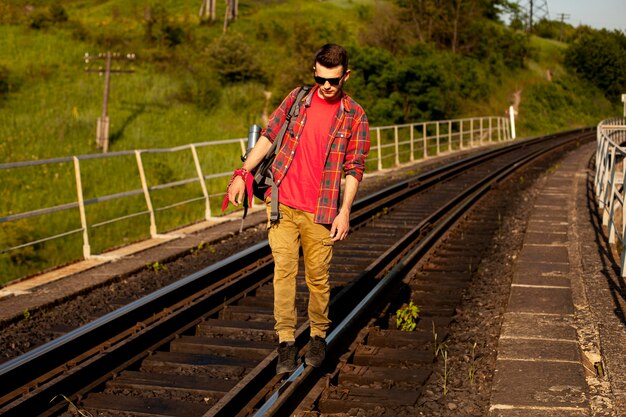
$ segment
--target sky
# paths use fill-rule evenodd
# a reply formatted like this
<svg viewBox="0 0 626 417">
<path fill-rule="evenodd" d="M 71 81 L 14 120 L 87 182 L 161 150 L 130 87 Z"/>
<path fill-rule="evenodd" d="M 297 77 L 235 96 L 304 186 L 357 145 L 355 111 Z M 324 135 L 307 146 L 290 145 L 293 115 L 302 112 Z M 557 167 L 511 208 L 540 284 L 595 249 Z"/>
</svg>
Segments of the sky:
<svg viewBox="0 0 626 417">
<path fill-rule="evenodd" d="M 560 13 L 569 14 L 569 18 L 566 17 L 565 21 L 575 27 L 581 24 L 587 25 L 597 29 L 605 28 L 611 30 L 617 29 L 622 31 L 626 30 L 626 0 L 533 0 L 533 4 L 539 5 L 546 1 L 551 20 L 561 20 Z M 531 0 L 518 0 L 519 4 L 529 4 Z"/>
</svg>

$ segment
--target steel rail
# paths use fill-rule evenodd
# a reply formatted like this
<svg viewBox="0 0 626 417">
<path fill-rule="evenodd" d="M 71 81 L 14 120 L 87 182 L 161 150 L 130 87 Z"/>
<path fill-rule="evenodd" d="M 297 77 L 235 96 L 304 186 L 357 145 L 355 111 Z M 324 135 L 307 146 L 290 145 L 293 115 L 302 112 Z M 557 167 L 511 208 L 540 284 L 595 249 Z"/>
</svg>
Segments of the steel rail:
<svg viewBox="0 0 626 417">
<path fill-rule="evenodd" d="M 456 196 L 435 212 L 423 220 L 402 238 L 399 244 L 410 248 L 408 253 L 383 277 L 379 279 L 377 283 L 358 304 L 327 337 L 328 350 L 333 351 L 338 344 L 345 345 L 362 325 L 363 321 L 371 317 L 379 309 L 375 306 L 387 291 L 393 285 L 420 260 L 451 225 L 462 215 L 472 208 L 477 201 L 484 196 L 492 185 L 545 152 L 543 149 L 526 156 L 522 161 L 491 174 L 460 194 Z M 303 398 L 303 393 L 317 381 L 308 381 L 320 375 L 312 368 L 301 366 L 283 383 L 255 413 L 255 417 L 282 415 L 292 412 L 299 399 Z M 563 146 L 560 144 L 553 147 Z"/>
<path fill-rule="evenodd" d="M 519 143 L 516 147 L 510 146 L 490 151 L 484 154 L 464 159 L 400 183 L 369 196 L 366 200 L 374 200 L 365 212 L 363 205 L 365 201 L 360 201 L 355 204 L 355 213 L 351 220 L 357 220 L 361 224 L 366 223 L 377 212 L 406 198 L 407 194 L 414 194 L 486 161 L 531 145 L 561 137 L 575 134 L 581 131 L 577 130 L 561 134 L 538 138 Z M 383 254 L 368 266 L 358 278 L 351 284 L 342 289 L 331 301 L 331 311 L 336 316 L 343 317 L 347 312 L 341 314 L 341 310 L 348 310 L 354 308 L 354 303 L 350 300 L 357 300 L 364 296 L 363 289 L 367 287 L 366 283 L 375 284 L 375 279 L 377 275 L 406 249 L 407 242 L 416 241 L 418 236 L 430 227 L 430 222 L 426 222 L 421 229 L 415 229 Z M 274 357 L 272 361 L 262 365 L 270 368 L 257 369 L 245 377 L 229 394 L 223 397 L 204 417 L 228 417 L 237 415 L 248 398 L 255 397 L 249 392 L 260 386 L 266 385 L 267 380 L 262 379 L 262 375 L 273 375 Z M 296 336 L 296 345 L 304 346 L 306 334 L 302 329 L 298 329 Z M 313 370 L 300 369 L 296 374 L 296 378 L 301 372 L 304 378 L 308 378 Z M 292 381 L 288 380 L 279 391 L 287 390 L 292 385 Z M 440 209 L 431 220 L 432 222 L 446 210 Z M 249 410 L 254 407 L 248 404 L 245 409 Z"/>
<path fill-rule="evenodd" d="M 188 320 L 197 320 L 211 310 L 211 303 L 222 304 L 225 298 L 238 297 L 237 292 L 258 285 L 261 274 L 269 275 L 270 261 L 259 267 L 264 273 L 239 274 L 240 265 L 255 264 L 261 254 L 270 255 L 266 240 L 238 254 L 192 275 L 153 294 L 107 315 L 60 338 L 0 366 L 0 378 L 11 383 L 0 386 L 0 406 L 9 405 L 0 411 L 8 415 L 36 415 L 55 411 L 55 406 L 48 404 L 48 400 L 60 392 L 69 397 L 85 391 L 85 379 L 87 375 L 96 377 L 90 387 L 102 381 L 112 369 L 117 369 L 142 356 L 144 351 L 164 343 L 177 331 L 190 325 Z M 434 184 L 447 176 L 446 169 L 440 168 L 358 201 L 355 205 L 355 218 L 364 221 L 382 208 L 381 204 L 391 204 L 398 192 Z M 193 299 L 198 291 L 207 291 L 206 282 L 209 276 L 222 277 L 236 273 L 237 279 L 232 278 L 230 283 L 219 283 L 220 290 L 207 295 L 203 303 L 196 303 L 197 306 L 181 305 L 181 299 Z M 482 155 L 464 159 L 448 166 L 448 170 L 455 166 L 474 164 L 486 157 Z M 511 152 L 520 147 L 528 146 L 532 141 L 527 141 L 489 152 L 493 156 L 506 149 Z M 99 351 L 106 352 L 107 359 L 103 363 L 92 357 Z M 155 315 L 167 316 L 162 325 L 152 321 Z M 65 369 L 68 362 L 81 363 L 76 369 Z M 107 346 L 109 339 L 121 340 L 118 346 Z M 380 203 L 368 209 L 364 208 L 369 200 Z M 60 385 L 50 388 L 52 379 L 61 379 Z M 23 386 L 29 386 L 30 393 L 22 396 Z M 127 333 L 123 336 L 118 336 L 120 329 L 125 329 Z M 173 312 L 171 305 L 178 305 L 179 312 Z M 19 396 L 15 406 L 8 404 Z M 112 353 L 117 350 L 116 359 L 112 361 Z M 146 336 L 141 342 L 138 335 Z M 271 357 L 266 362 L 274 362 Z M 89 352 L 85 359 L 85 351 Z"/>
<path fill-rule="evenodd" d="M 524 157 L 514 164 L 492 173 L 449 201 L 442 207 L 422 221 L 404 236 L 398 244 L 406 246 L 408 251 L 385 276 L 377 280 L 377 283 L 331 332 L 327 337 L 328 351 L 332 352 L 339 347 L 348 344 L 364 324 L 380 310 L 381 302 L 387 292 L 417 264 L 458 219 L 474 207 L 476 203 L 484 197 L 493 186 L 546 152 L 552 151 L 568 144 L 558 143 L 547 149 L 540 149 Z M 254 414 L 254 417 L 264 417 L 290 415 L 308 391 L 322 375 L 315 368 L 306 367 L 302 364 L 283 383 Z M 333 359 L 338 359 L 334 354 Z"/>
</svg>

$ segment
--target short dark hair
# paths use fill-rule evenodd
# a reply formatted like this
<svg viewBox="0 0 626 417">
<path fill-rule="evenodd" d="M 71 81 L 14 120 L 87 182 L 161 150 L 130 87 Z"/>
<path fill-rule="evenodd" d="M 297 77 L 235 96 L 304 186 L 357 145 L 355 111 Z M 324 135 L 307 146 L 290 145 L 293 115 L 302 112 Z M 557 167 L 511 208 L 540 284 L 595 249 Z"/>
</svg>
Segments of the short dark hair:
<svg viewBox="0 0 626 417">
<path fill-rule="evenodd" d="M 337 66 L 342 65 L 344 74 L 348 68 L 348 53 L 346 49 L 339 45 L 335 44 L 325 44 L 316 52 L 314 60 L 314 66 L 318 63 L 328 68 L 332 68 Z"/>
</svg>

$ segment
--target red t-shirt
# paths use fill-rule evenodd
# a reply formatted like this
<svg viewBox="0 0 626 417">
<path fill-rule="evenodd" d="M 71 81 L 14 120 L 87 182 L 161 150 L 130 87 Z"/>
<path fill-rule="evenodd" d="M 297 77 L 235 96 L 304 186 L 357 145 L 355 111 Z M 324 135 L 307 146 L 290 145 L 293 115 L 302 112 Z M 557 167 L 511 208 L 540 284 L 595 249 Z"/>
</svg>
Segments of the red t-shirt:
<svg viewBox="0 0 626 417">
<path fill-rule="evenodd" d="M 315 213 L 325 159 L 325 154 L 332 124 L 340 105 L 340 99 L 329 103 L 323 99 L 315 92 L 312 98 L 310 107 L 306 110 L 306 120 L 290 167 L 279 188 L 279 203 L 307 212 Z"/>
</svg>

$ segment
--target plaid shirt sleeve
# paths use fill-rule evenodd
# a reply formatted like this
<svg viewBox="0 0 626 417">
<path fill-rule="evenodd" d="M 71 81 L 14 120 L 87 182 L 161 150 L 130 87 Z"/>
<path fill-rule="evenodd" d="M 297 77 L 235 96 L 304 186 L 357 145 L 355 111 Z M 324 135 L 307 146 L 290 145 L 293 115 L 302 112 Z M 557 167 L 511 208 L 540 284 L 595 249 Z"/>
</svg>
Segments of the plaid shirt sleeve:
<svg viewBox="0 0 626 417">
<path fill-rule="evenodd" d="M 331 224 L 338 212 L 342 174 L 354 176 L 358 181 L 362 180 L 365 167 L 365 160 L 369 152 L 370 146 L 369 128 L 367 117 L 361 106 L 348 96 L 344 95 L 342 106 L 337 115 L 331 129 L 331 136 L 327 149 L 327 157 L 322 178 L 315 216 L 315 223 Z"/>
<path fill-rule="evenodd" d="M 345 176 L 350 175 L 355 177 L 358 181 L 362 180 L 365 167 L 365 160 L 369 152 L 370 147 L 369 126 L 368 120 L 366 114 L 361 110 L 360 115 L 352 119 L 352 137 L 348 144 L 343 168 Z"/>
</svg>

